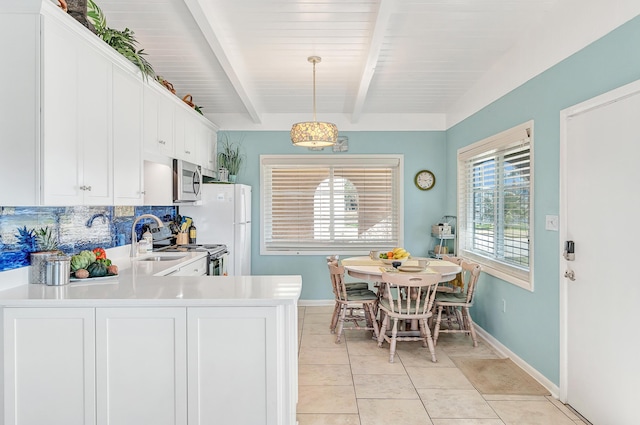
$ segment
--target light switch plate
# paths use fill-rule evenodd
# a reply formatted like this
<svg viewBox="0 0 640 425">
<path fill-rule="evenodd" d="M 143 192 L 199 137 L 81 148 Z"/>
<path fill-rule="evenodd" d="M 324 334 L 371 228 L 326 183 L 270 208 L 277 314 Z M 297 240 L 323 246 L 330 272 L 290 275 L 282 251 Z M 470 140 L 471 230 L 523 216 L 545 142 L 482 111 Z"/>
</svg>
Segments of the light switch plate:
<svg viewBox="0 0 640 425">
<path fill-rule="evenodd" d="M 559 219 L 557 215 L 546 215 L 545 226 L 545 230 L 558 231 L 559 229 Z"/>
</svg>

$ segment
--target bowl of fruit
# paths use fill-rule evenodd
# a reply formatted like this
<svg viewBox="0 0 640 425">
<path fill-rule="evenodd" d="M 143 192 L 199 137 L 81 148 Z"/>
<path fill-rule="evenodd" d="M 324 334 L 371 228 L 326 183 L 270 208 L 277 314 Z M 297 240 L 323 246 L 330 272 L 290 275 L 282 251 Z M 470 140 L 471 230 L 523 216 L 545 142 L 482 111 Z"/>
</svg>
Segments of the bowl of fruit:
<svg viewBox="0 0 640 425">
<path fill-rule="evenodd" d="M 379 255 L 379 259 L 385 264 L 391 265 L 395 262 L 403 263 L 405 261 L 410 258 L 410 253 L 404 249 L 399 247 L 397 247 L 392 250 L 387 252 L 381 252 Z"/>
</svg>

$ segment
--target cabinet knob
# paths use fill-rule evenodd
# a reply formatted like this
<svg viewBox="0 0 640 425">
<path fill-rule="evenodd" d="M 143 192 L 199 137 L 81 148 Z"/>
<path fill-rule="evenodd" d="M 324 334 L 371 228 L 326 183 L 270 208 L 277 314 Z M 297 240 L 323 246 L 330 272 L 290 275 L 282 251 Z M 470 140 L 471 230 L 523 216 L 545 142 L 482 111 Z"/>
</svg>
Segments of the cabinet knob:
<svg viewBox="0 0 640 425">
<path fill-rule="evenodd" d="M 164 145 L 166 144 L 166 141 L 162 140 L 161 141 L 160 139 L 158 143 Z"/>
<path fill-rule="evenodd" d="M 92 189 L 92 187 L 91 186 L 87 186 L 86 189 L 86 190 L 91 191 Z"/>
<path fill-rule="evenodd" d="M 185 151 L 186 154 L 191 154 L 191 152 L 189 151 Z"/>
</svg>

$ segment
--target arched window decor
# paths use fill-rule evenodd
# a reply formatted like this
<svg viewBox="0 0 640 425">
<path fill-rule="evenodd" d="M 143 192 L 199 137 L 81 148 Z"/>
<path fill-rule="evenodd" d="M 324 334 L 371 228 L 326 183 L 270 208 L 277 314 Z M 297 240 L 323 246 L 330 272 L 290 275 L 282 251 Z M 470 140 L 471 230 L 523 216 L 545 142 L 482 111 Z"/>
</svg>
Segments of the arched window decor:
<svg viewBox="0 0 640 425">
<path fill-rule="evenodd" d="M 401 233 L 402 200 L 401 156 L 355 155 L 340 157 L 329 155 L 302 155 L 286 156 L 262 155 L 261 160 L 261 251 L 262 255 L 275 254 L 291 254 L 362 253 L 374 248 L 384 246 L 398 246 Z"/>
</svg>

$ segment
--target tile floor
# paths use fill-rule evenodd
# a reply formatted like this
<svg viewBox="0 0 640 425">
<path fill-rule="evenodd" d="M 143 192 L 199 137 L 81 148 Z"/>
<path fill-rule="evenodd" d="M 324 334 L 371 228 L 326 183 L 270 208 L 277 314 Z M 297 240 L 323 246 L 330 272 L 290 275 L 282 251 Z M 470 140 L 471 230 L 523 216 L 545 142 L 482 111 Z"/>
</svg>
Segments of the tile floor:
<svg viewBox="0 0 640 425">
<path fill-rule="evenodd" d="M 478 347 L 474 349 L 468 336 L 460 334 L 441 334 L 436 349 L 438 363 L 431 363 L 428 349 L 422 347 L 420 342 L 398 342 L 394 364 L 388 363 L 389 347 L 387 343 L 380 349 L 371 338 L 371 332 L 359 331 L 347 331 L 342 344 L 335 344 L 335 337 L 328 330 L 332 307 L 299 307 L 299 397 L 297 417 L 300 425 L 376 425 L 380 424 L 417 425 L 568 425 L 586 424 L 565 406 L 550 396 L 481 395 L 454 364 L 451 358 L 457 356 L 491 358 L 501 357 L 480 339 Z"/>
</svg>

